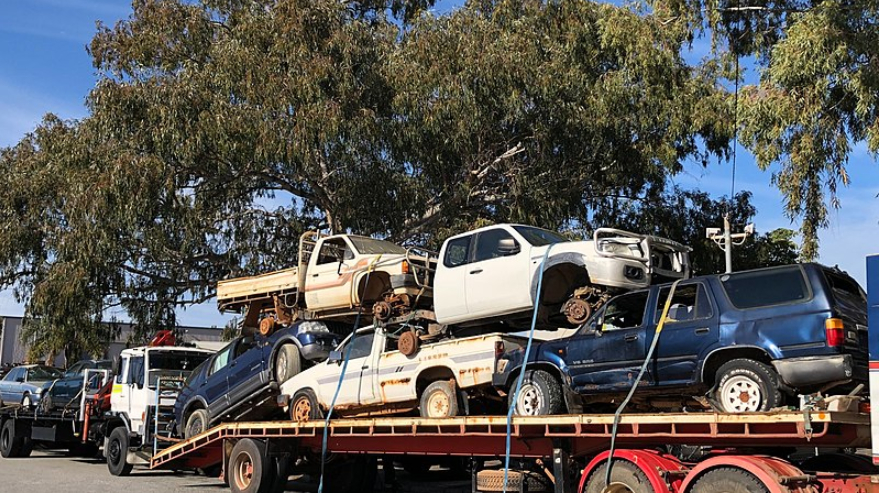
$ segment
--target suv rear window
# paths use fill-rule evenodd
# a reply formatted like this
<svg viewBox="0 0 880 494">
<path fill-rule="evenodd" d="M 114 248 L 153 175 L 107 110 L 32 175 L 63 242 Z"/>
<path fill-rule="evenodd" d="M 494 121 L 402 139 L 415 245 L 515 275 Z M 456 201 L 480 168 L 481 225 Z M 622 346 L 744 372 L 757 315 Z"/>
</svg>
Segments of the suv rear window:
<svg viewBox="0 0 880 494">
<path fill-rule="evenodd" d="M 740 309 L 763 307 L 800 302 L 808 299 L 810 294 L 804 274 L 799 266 L 788 266 L 778 268 L 722 275 L 720 279 L 729 299 L 734 306 Z"/>
<path fill-rule="evenodd" d="M 867 299 L 865 293 L 854 280 L 845 274 L 828 269 L 823 268 L 822 270 L 827 281 L 831 289 L 835 303 L 839 308 L 857 313 L 864 313 L 866 309 Z"/>
</svg>

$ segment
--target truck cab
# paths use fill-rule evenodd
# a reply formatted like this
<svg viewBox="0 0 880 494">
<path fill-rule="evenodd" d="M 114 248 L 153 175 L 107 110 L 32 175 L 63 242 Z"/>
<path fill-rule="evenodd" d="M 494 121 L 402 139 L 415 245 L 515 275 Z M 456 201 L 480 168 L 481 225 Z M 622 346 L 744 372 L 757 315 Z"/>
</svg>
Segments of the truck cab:
<svg viewBox="0 0 880 494">
<path fill-rule="evenodd" d="M 160 389 L 161 382 L 173 380 L 180 383 L 200 364 L 209 358 L 214 352 L 197 348 L 168 346 L 164 347 L 140 347 L 123 350 L 118 361 L 110 399 L 110 418 L 105 425 L 105 453 L 111 473 L 115 475 L 127 475 L 134 463 L 147 463 L 151 455 L 151 450 L 144 450 L 144 446 L 152 446 L 147 439 L 154 432 L 150 427 L 155 419 L 156 406 L 173 407 L 178 392 L 165 386 Z"/>
<path fill-rule="evenodd" d="M 454 236 L 445 241 L 439 255 L 440 260 L 434 279 L 434 307 L 438 323 L 462 325 L 484 324 L 489 320 L 502 320 L 515 327 L 528 323 L 536 300 L 540 300 L 538 325 L 543 329 L 554 329 L 567 325 L 580 325 L 613 294 L 691 276 L 688 254 L 690 248 L 671 240 L 601 227 L 596 231 L 592 240 L 571 241 L 557 233 L 531 226 L 514 224 L 498 224 Z M 538 273 L 544 254 L 550 248 L 550 253 L 545 262 L 541 297 L 537 297 Z"/>
</svg>

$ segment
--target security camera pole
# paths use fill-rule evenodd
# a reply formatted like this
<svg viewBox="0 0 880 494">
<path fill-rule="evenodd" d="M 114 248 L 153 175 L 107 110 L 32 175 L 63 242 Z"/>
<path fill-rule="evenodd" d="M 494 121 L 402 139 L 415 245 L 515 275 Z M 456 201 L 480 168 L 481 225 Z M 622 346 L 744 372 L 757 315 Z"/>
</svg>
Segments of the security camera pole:
<svg viewBox="0 0 880 494">
<path fill-rule="evenodd" d="M 724 215 L 724 227 L 723 231 L 719 228 L 706 228 L 706 237 L 712 240 L 725 252 L 725 272 L 728 273 L 732 272 L 732 249 L 734 245 L 738 246 L 743 244 L 749 235 L 754 233 L 755 228 L 753 223 L 748 224 L 745 228 L 743 233 L 731 233 L 729 215 Z"/>
</svg>

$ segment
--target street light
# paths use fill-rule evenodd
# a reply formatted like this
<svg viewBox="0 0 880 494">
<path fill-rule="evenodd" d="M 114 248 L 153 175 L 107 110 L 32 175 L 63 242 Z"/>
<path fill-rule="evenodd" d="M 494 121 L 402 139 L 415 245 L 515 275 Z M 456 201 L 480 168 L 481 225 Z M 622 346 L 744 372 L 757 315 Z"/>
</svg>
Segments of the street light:
<svg viewBox="0 0 880 494">
<path fill-rule="evenodd" d="M 732 272 L 732 250 L 733 246 L 739 246 L 743 244 L 749 235 L 753 235 L 755 231 L 755 227 L 754 223 L 749 223 L 744 229 L 743 233 L 731 233 L 729 218 L 726 214 L 724 217 L 724 229 L 718 228 L 706 228 L 706 238 L 713 240 L 715 244 L 725 252 L 725 272 L 728 273 Z"/>
</svg>

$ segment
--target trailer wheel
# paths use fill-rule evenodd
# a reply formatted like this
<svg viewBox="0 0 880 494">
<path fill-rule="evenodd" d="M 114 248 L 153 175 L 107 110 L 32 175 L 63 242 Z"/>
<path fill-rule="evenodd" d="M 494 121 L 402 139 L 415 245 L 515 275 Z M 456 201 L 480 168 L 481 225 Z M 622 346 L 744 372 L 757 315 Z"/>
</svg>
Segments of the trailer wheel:
<svg viewBox="0 0 880 494">
<path fill-rule="evenodd" d="M 131 473 L 133 466 L 127 462 L 127 455 L 129 447 L 129 439 L 126 427 L 116 427 L 111 433 L 107 445 L 107 451 L 105 452 L 107 459 L 108 468 L 111 474 L 115 476 L 127 476 Z"/>
<path fill-rule="evenodd" d="M 0 432 L 0 455 L 5 458 L 16 458 L 28 455 L 22 455 L 23 449 L 25 446 L 25 438 L 21 437 L 15 437 L 14 432 L 14 424 L 12 419 L 7 419 L 3 424 L 2 429 Z"/>
<path fill-rule="evenodd" d="M 750 473 L 738 468 L 726 467 L 720 467 L 708 471 L 697 479 L 689 492 L 697 493 L 738 492 L 743 493 L 766 493 L 771 491 L 756 477 Z"/>
<path fill-rule="evenodd" d="M 779 405 L 782 401 L 778 378 L 774 370 L 766 364 L 749 359 L 735 359 L 720 367 L 716 375 L 715 397 L 721 412 L 732 413 L 767 411 Z"/>
<path fill-rule="evenodd" d="M 612 464 L 611 482 L 608 486 L 606 491 L 605 476 L 608 461 L 604 461 L 598 464 L 591 474 L 586 483 L 584 488 L 584 492 L 594 493 L 595 492 L 622 492 L 645 493 L 654 492 L 650 481 L 645 473 L 637 466 L 631 462 L 625 460 L 617 459 Z"/>
<path fill-rule="evenodd" d="M 560 414 L 564 409 L 564 400 L 559 383 L 551 374 L 542 370 L 532 370 L 526 372 L 521 389 L 517 397 L 515 411 L 516 415 L 532 416 Z M 509 400 L 513 405 L 514 393 L 509 393 Z"/>
<path fill-rule="evenodd" d="M 272 462 L 265 457 L 259 442 L 252 439 L 241 439 L 234 445 L 229 461 L 229 481 L 232 492 L 243 493 L 269 492 L 273 483 L 273 473 Z"/>
<path fill-rule="evenodd" d="M 190 414 L 186 421 L 186 425 L 184 429 L 184 438 L 189 439 L 203 433 L 207 430 L 209 418 L 206 410 L 202 409 L 197 409 Z"/>
<path fill-rule="evenodd" d="M 288 343 L 281 346 L 276 353 L 274 364 L 274 376 L 277 383 L 281 384 L 298 374 L 302 368 L 300 352 L 296 346 Z"/>
<path fill-rule="evenodd" d="M 457 416 L 459 411 L 458 396 L 455 389 L 455 385 L 453 380 L 440 380 L 433 382 L 426 387 L 421 396 L 419 409 L 422 417 L 431 418 L 444 418 Z"/>
<path fill-rule="evenodd" d="M 272 466 L 273 470 L 270 476 L 270 481 L 269 492 L 285 492 L 290 475 L 290 465 L 291 461 L 289 457 L 277 457 L 273 459 Z"/>
<path fill-rule="evenodd" d="M 308 389 L 297 391 L 289 406 L 289 411 L 291 419 L 296 422 L 304 422 L 323 418 L 323 414 L 313 392 Z"/>
<path fill-rule="evenodd" d="M 512 470 L 508 470 L 507 489 L 504 488 L 504 469 L 499 470 L 482 470 L 477 473 L 476 484 L 476 492 L 547 492 L 551 486 L 549 479 L 535 472 Z"/>
</svg>

